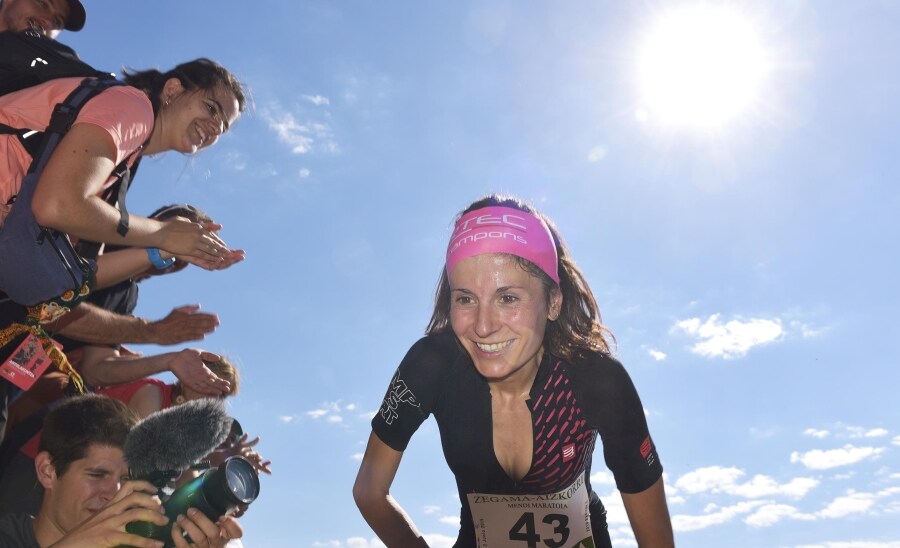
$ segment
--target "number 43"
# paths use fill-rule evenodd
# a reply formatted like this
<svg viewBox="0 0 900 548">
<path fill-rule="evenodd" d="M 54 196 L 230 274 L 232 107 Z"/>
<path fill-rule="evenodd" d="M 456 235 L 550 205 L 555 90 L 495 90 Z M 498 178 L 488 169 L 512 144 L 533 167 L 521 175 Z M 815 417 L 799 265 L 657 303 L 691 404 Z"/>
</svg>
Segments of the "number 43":
<svg viewBox="0 0 900 548">
<path fill-rule="evenodd" d="M 529 548 L 537 548 L 538 542 L 542 542 L 549 548 L 559 548 L 563 546 L 568 539 L 570 531 L 568 527 L 568 517 L 560 514 L 548 514 L 542 520 L 543 523 L 554 526 L 553 531 L 555 535 L 559 535 L 559 540 L 552 538 L 542 540 L 535 527 L 535 517 L 533 512 L 524 512 L 509 531 L 509 539 L 512 541 L 522 541 L 526 542 Z"/>
</svg>

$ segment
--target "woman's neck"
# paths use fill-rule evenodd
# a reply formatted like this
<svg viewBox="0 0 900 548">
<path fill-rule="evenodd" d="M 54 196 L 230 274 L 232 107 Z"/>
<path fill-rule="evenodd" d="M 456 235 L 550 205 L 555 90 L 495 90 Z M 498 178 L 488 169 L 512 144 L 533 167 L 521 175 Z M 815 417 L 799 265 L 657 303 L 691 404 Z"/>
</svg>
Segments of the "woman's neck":
<svg viewBox="0 0 900 548">
<path fill-rule="evenodd" d="M 543 348 L 541 348 L 535 356 L 529 362 L 512 374 L 502 379 L 492 380 L 488 381 L 492 397 L 511 401 L 513 400 L 528 399 L 532 387 L 541 363 L 543 355 Z"/>
</svg>

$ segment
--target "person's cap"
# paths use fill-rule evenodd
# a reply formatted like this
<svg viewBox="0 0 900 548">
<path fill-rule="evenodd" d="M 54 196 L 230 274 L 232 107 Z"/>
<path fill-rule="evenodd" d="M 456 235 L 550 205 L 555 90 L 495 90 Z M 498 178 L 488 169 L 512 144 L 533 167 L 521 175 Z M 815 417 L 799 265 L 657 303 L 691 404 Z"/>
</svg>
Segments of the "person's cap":
<svg viewBox="0 0 900 548">
<path fill-rule="evenodd" d="M 84 27 L 86 20 L 86 12 L 82 3 L 78 0 L 66 0 L 69 8 L 69 13 L 64 29 L 71 31 L 79 31 Z"/>
</svg>

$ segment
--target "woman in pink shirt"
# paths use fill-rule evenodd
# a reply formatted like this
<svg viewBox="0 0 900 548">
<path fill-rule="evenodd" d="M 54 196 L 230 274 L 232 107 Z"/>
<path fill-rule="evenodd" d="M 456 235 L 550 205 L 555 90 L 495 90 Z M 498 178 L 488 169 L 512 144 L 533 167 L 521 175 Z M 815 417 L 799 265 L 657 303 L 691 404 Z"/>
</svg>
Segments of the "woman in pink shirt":
<svg viewBox="0 0 900 548">
<path fill-rule="evenodd" d="M 83 107 L 71 128 L 54 151 L 41 176 L 35 192 L 32 208 L 39 224 L 65 233 L 73 238 L 113 244 L 160 249 L 164 259 L 174 256 L 210 269 L 234 262 L 240 252 L 232 252 L 214 232 L 217 228 L 177 219 L 162 222 L 132 215 L 128 232 L 124 235 L 117 233 L 118 211 L 98 196 L 113 182 L 113 169 L 123 161 L 172 150 L 191 154 L 212 145 L 236 121 L 246 104 L 244 91 L 233 75 L 221 66 L 207 59 L 199 59 L 179 65 L 166 73 L 155 70 L 125 73 L 124 81 L 130 85 L 113 87 L 102 92 Z M 0 122 L 12 127 L 42 130 L 48 125 L 53 108 L 78 86 L 83 78 L 62 78 L 0 97 Z M 15 193 L 31 162 L 30 156 L 15 136 L 0 136 L 0 174 L 4 193 L 0 197 L 0 223 L 11 204 L 6 204 Z"/>
</svg>

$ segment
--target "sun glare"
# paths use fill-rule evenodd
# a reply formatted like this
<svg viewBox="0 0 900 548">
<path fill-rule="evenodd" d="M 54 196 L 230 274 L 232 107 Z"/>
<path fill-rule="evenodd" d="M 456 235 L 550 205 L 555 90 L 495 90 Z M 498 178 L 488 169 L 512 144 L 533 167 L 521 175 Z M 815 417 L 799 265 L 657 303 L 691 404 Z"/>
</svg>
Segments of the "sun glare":
<svg viewBox="0 0 900 548">
<path fill-rule="evenodd" d="M 639 75 L 644 116 L 669 126 L 713 129 L 721 127 L 746 113 L 759 98 L 761 85 L 766 71 L 766 60 L 756 32 L 748 18 L 734 9 L 708 6 L 694 6 L 663 13 L 652 28 L 640 53 Z"/>
</svg>

